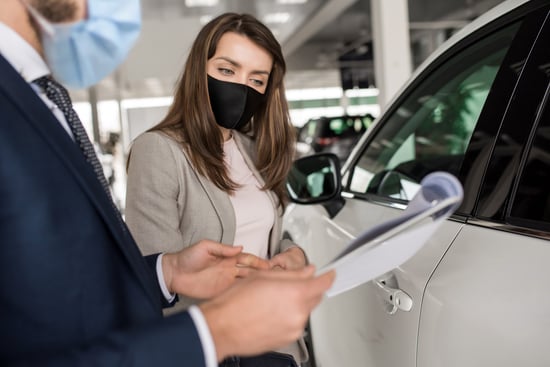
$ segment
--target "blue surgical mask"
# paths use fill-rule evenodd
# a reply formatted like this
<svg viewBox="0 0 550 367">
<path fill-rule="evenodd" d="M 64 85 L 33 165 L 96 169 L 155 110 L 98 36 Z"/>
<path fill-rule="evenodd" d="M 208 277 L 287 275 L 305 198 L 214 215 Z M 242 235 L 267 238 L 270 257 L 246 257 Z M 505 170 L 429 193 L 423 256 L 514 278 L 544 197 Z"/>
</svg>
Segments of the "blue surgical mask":
<svg viewBox="0 0 550 367">
<path fill-rule="evenodd" d="M 140 0 L 88 0 L 88 15 L 87 19 L 71 23 L 53 23 L 44 18 L 39 12 L 26 3 L 29 11 L 41 29 L 41 37 L 46 61 L 54 77 L 59 81 L 69 87 L 78 89 L 88 87 L 96 83 L 114 71 L 124 60 L 138 37 L 141 25 Z"/>
</svg>

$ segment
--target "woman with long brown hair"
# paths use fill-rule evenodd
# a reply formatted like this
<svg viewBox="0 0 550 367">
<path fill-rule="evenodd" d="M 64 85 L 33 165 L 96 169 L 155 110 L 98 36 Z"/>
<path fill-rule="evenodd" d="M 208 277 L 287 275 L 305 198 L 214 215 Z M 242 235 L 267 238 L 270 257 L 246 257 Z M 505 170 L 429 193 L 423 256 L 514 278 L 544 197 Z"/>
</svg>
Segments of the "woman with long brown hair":
<svg viewBox="0 0 550 367">
<path fill-rule="evenodd" d="M 195 40 L 176 88 L 173 102 L 164 120 L 134 140 L 128 164 L 128 179 L 125 218 L 133 235 L 144 253 L 173 252 L 204 238 L 230 244 L 242 245 L 245 251 L 269 260 L 272 269 L 297 269 L 306 265 L 305 253 L 295 244 L 281 237 L 281 221 L 286 202 L 285 180 L 293 160 L 295 140 L 294 130 L 290 121 L 283 80 L 286 68 L 280 45 L 267 27 L 250 15 L 227 13 L 217 17 L 204 26 Z M 302 340 L 284 350 L 299 362 L 308 358 Z M 180 309 L 196 301 L 180 298 Z M 238 366 L 240 362 L 236 359 L 224 362 L 226 366 Z"/>
</svg>

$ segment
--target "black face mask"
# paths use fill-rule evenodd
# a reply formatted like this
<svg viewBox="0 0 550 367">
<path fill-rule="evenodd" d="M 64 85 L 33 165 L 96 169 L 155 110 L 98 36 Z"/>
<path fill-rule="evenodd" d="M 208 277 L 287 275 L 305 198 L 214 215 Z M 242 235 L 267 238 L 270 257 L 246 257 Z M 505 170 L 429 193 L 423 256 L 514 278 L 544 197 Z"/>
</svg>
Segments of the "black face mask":
<svg viewBox="0 0 550 367">
<path fill-rule="evenodd" d="M 207 74 L 209 95 L 212 110 L 216 119 L 217 124 L 228 129 L 238 129 L 248 122 L 265 99 L 265 95 L 246 85 L 218 80 L 208 75 Z"/>
</svg>

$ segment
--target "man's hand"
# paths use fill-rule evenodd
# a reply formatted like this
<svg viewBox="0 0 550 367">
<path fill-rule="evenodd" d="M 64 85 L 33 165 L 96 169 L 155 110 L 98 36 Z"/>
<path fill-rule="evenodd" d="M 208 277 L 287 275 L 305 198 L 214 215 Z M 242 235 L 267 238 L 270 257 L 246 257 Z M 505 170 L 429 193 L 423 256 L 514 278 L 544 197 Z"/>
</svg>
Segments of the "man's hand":
<svg viewBox="0 0 550 367">
<path fill-rule="evenodd" d="M 287 250 L 276 255 L 269 261 L 270 268 L 275 270 L 279 269 L 288 270 L 297 270 L 303 268 L 307 264 L 306 257 L 302 249 L 296 246 L 294 246 L 287 249 Z"/>
<path fill-rule="evenodd" d="M 219 361 L 230 355 L 252 355 L 275 349 L 296 340 L 301 336 L 310 313 L 321 300 L 325 292 L 332 285 L 335 275 L 334 270 L 317 277 L 313 277 L 314 269 L 312 265 L 298 271 L 272 272 L 257 272 L 249 277 L 240 281 L 221 295 L 199 306 L 206 320 L 215 343 L 217 357 Z"/>
<path fill-rule="evenodd" d="M 226 245 L 207 240 L 203 240 L 176 253 L 165 254 L 162 259 L 163 273 L 166 285 L 169 291 L 200 299 L 207 299 L 217 295 L 232 285 L 237 278 L 246 277 L 252 270 L 269 269 L 268 261 L 247 253 L 242 253 L 242 247 Z"/>
</svg>

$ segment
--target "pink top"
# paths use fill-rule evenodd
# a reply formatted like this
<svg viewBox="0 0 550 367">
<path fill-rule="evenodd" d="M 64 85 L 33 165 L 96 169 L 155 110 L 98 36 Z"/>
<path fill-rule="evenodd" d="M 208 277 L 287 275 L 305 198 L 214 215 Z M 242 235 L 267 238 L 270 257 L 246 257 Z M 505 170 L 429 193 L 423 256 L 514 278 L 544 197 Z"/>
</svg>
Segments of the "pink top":
<svg viewBox="0 0 550 367">
<path fill-rule="evenodd" d="M 261 190 L 261 186 L 251 170 L 247 165 L 233 138 L 231 138 L 224 143 L 225 162 L 229 168 L 229 176 L 233 181 L 241 186 L 233 195 L 229 196 L 234 209 L 236 220 L 236 227 L 234 244 L 244 246 L 243 251 L 256 255 L 262 258 L 267 258 L 269 238 L 271 230 L 274 224 L 274 212 L 272 203 L 266 192 Z"/>
</svg>

